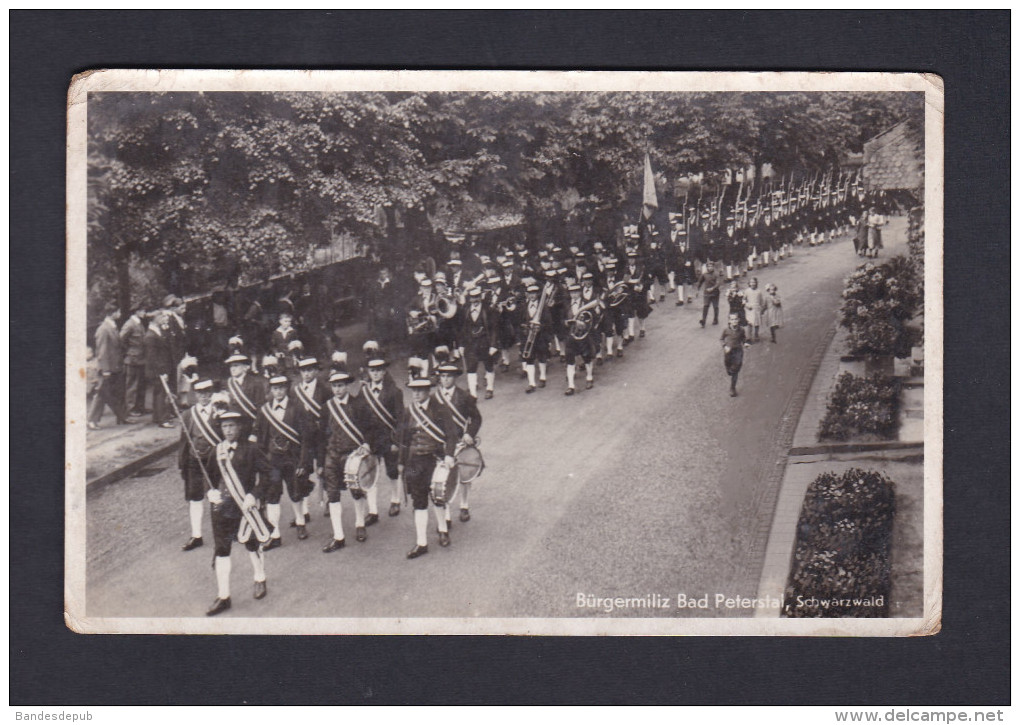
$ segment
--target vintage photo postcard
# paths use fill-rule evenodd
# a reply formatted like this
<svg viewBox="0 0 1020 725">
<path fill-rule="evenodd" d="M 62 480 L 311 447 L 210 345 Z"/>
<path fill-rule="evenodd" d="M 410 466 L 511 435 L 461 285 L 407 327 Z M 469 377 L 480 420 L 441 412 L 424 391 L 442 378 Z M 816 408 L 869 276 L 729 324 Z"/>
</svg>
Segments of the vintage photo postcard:
<svg viewBox="0 0 1020 725">
<path fill-rule="evenodd" d="M 940 630 L 942 594 L 943 88 L 937 76 L 901 73 L 96 70 L 71 79 L 67 101 L 66 625 L 79 633 L 919 636 Z"/>
</svg>

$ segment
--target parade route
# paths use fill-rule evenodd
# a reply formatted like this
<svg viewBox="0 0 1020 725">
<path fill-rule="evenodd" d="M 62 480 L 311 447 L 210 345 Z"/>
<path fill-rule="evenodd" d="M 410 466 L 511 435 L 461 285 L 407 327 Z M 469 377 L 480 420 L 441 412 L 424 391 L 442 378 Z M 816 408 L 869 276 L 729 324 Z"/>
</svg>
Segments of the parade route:
<svg viewBox="0 0 1020 725">
<path fill-rule="evenodd" d="M 471 492 L 471 522 L 460 523 L 454 511 L 450 548 L 439 548 L 432 518 L 428 554 L 411 562 L 404 557 L 415 540 L 410 505 L 395 519 L 386 515 L 389 494 L 385 480 L 379 498 L 381 519 L 362 544 L 354 541 L 353 506 L 344 494 L 345 549 L 328 555 L 320 552 L 332 532 L 316 502 L 307 540 L 300 542 L 286 525 L 293 514 L 285 502 L 283 546 L 267 554 L 268 597 L 252 600 L 250 568 L 242 546 L 233 547 L 232 609 L 222 617 L 438 617 L 753 616 L 753 608 L 714 606 L 716 595 L 755 598 L 775 499 L 776 433 L 799 386 L 806 385 L 802 371 L 834 324 L 845 277 L 863 260 L 854 255 L 849 234 L 818 248 L 800 247 L 778 266 L 756 272 L 761 286 L 777 283 L 787 318 L 776 345 L 768 342 L 768 332 L 746 352 L 736 398 L 729 398 L 719 338 L 726 319 L 725 291 L 720 301 L 720 325 L 700 328 L 701 299 L 677 308 L 672 294 L 654 306 L 645 337 L 625 348 L 625 357 L 596 368 L 595 388 L 584 391 L 580 372 L 578 395 L 566 399 L 563 364 L 551 362 L 548 387 L 527 396 L 516 370 L 497 374 L 495 399 L 480 401 L 482 447 L 488 467 Z M 86 617 L 202 617 L 215 596 L 210 520 L 205 516 L 205 547 L 184 554 L 180 548 L 188 536 L 188 517 L 175 457 L 167 457 L 131 477 L 87 496 Z M 670 598 L 671 607 L 607 610 L 587 603 L 609 597 L 645 597 L 656 594 Z M 878 262 L 905 250 L 905 217 L 894 217 L 884 231 L 886 246 Z M 696 600 L 708 594 L 708 609 L 675 607 L 679 593 Z"/>
</svg>

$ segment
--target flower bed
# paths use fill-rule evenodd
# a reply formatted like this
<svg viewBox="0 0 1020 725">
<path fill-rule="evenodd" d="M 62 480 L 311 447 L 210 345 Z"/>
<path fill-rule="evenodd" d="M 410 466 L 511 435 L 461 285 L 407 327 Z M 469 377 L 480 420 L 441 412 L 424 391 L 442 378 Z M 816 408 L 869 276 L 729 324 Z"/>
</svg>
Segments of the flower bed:
<svg viewBox="0 0 1020 725">
<path fill-rule="evenodd" d="M 879 375 L 861 378 L 845 371 L 837 379 L 836 385 L 829 396 L 826 412 L 819 429 L 818 439 L 839 441 L 869 439 L 887 440 L 895 437 L 897 430 L 897 417 L 899 402 L 899 383 L 897 379 Z"/>
<path fill-rule="evenodd" d="M 848 330 L 847 341 L 850 353 L 854 355 L 892 355 L 903 357 L 908 356 L 913 345 L 917 344 L 918 332 L 905 325 L 923 306 L 923 278 L 914 262 L 902 256 L 898 256 L 879 266 L 869 263 L 861 266 L 846 280 L 840 312 L 840 324 Z"/>
<path fill-rule="evenodd" d="M 853 468 L 840 475 L 833 473 L 820 474 L 809 486 L 799 518 L 794 559 L 784 597 L 783 616 L 794 618 L 819 617 L 887 617 L 891 582 L 890 554 L 895 503 L 893 482 L 880 473 Z"/>
</svg>

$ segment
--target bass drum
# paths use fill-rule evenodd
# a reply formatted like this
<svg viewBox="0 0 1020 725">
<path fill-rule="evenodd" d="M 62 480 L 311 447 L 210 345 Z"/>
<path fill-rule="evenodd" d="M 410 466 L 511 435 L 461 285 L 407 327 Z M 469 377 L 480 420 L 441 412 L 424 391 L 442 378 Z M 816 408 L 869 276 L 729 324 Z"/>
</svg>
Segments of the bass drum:
<svg viewBox="0 0 1020 725">
<path fill-rule="evenodd" d="M 348 490 L 352 493 L 369 491 L 375 484 L 378 474 L 378 463 L 377 458 L 369 453 L 354 452 L 348 456 L 344 466 L 344 480 Z"/>
<path fill-rule="evenodd" d="M 485 468 L 485 464 L 484 459 L 479 449 L 475 446 L 463 446 L 455 456 L 456 465 L 455 467 L 458 477 L 460 483 L 470 483 L 479 477 Z"/>
<path fill-rule="evenodd" d="M 446 465 L 445 461 L 439 461 L 433 472 L 430 491 L 430 497 L 434 505 L 438 507 L 444 507 L 453 497 L 457 483 L 457 469 L 456 465 L 452 468 Z"/>
</svg>

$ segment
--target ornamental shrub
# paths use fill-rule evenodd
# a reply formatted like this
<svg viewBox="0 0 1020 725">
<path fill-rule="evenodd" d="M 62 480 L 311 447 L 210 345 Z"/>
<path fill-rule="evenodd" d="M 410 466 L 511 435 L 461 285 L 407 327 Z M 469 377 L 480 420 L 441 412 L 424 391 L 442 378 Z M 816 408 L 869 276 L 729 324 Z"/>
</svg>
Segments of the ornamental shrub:
<svg viewBox="0 0 1020 725">
<path fill-rule="evenodd" d="M 787 617 L 887 617 L 891 581 L 890 553 L 895 502 L 893 482 L 881 473 L 853 468 L 842 474 L 822 473 L 809 485 L 799 518 L 793 563 L 785 592 L 783 614 Z"/>
<path fill-rule="evenodd" d="M 880 375 L 859 377 L 845 371 L 839 377 L 828 399 L 826 412 L 822 420 L 818 434 L 819 440 L 830 440 L 843 441 L 854 439 L 873 437 L 887 440 L 895 437 L 897 430 L 897 417 L 899 402 L 899 384 L 896 379 Z"/>
<path fill-rule="evenodd" d="M 868 263 L 861 266 L 846 280 L 840 312 L 840 325 L 848 330 L 847 340 L 851 355 L 892 355 L 903 357 L 909 354 L 912 346 L 917 343 L 917 332 L 906 327 L 906 323 L 923 307 L 923 276 L 912 261 L 902 256 L 896 256 L 880 266 Z"/>
</svg>

